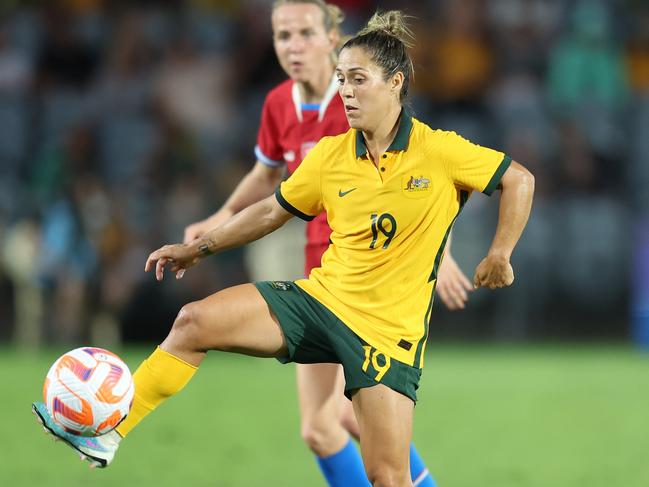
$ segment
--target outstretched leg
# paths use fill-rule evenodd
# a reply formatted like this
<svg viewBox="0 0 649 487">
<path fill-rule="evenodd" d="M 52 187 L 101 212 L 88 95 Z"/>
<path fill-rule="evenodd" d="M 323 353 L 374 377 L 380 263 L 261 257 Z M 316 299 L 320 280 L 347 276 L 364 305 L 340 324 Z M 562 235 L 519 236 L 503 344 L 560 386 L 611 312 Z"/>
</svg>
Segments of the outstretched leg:
<svg viewBox="0 0 649 487">
<path fill-rule="evenodd" d="M 128 434 L 146 416 L 167 399 L 181 390 L 191 378 L 208 350 L 221 350 L 262 357 L 282 357 L 287 355 L 286 341 L 276 318 L 259 292 L 252 284 L 245 284 L 221 291 L 203 300 L 185 305 L 179 313 L 167 338 L 141 365 L 134 374 L 135 395 L 131 411 L 123 423 L 118 426 L 117 431 L 92 439 L 68 434 L 53 422 L 42 404 L 34 404 L 34 411 L 49 431 L 63 440 L 97 465 L 103 467 L 111 462 L 120 439 Z"/>
<path fill-rule="evenodd" d="M 279 324 L 256 288 L 251 283 L 223 290 L 200 301 L 187 304 L 180 310 L 169 334 L 156 352 L 140 366 L 134 375 L 136 393 L 131 413 L 116 430 L 123 438 L 148 414 L 166 399 L 180 390 L 191 378 L 208 350 L 221 350 L 262 357 L 276 357 L 286 355 L 287 351 L 284 337 Z M 174 381 L 170 377 L 179 378 Z"/>
</svg>

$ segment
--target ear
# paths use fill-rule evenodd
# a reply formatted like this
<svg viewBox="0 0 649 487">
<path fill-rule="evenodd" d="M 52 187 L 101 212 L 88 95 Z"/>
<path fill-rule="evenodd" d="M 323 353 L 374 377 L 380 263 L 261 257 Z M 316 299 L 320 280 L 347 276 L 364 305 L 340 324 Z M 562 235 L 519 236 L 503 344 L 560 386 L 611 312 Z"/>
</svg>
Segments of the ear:
<svg viewBox="0 0 649 487">
<path fill-rule="evenodd" d="M 329 30 L 328 37 L 332 50 L 336 49 L 340 41 L 340 34 L 336 28 Z"/>
<path fill-rule="evenodd" d="M 398 95 L 400 92 L 404 82 L 404 76 L 403 72 L 399 71 L 397 71 L 392 77 L 390 81 L 390 85 L 391 91 L 396 92 Z"/>
</svg>

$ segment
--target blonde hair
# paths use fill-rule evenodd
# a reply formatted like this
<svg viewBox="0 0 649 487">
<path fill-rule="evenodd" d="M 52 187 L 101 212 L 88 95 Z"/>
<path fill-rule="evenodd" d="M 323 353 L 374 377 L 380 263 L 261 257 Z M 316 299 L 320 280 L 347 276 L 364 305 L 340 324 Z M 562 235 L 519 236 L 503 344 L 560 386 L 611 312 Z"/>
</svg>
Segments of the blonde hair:
<svg viewBox="0 0 649 487">
<path fill-rule="evenodd" d="M 341 33 L 340 27 L 344 19 L 344 14 L 338 6 L 327 3 L 323 0 L 277 0 L 273 3 L 272 11 L 283 5 L 290 4 L 311 4 L 317 6 L 322 12 L 324 25 L 327 32 L 334 30 L 339 34 Z"/>
<path fill-rule="evenodd" d="M 411 78 L 414 79 L 414 67 L 407 50 L 414 45 L 415 37 L 412 31 L 407 24 L 407 19 L 412 17 L 408 16 L 397 10 L 393 10 L 382 13 L 376 12 L 361 31 L 343 44 L 342 49 L 352 47 L 362 47 L 367 50 L 373 62 L 383 70 L 383 74 L 386 81 L 397 72 L 402 72 L 404 76 L 403 84 L 399 96 L 399 101 L 402 102 L 407 97 Z"/>
</svg>

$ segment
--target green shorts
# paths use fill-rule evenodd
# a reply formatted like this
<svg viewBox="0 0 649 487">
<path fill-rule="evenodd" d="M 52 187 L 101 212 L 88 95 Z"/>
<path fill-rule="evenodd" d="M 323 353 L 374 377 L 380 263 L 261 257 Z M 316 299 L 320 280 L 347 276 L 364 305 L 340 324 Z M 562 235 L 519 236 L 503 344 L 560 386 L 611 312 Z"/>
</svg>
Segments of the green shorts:
<svg viewBox="0 0 649 487">
<path fill-rule="evenodd" d="M 261 281 L 254 284 L 277 318 L 283 331 L 287 344 L 288 356 L 277 360 L 283 363 L 293 362 L 306 364 L 315 363 L 339 363 L 343 365 L 345 381 L 345 395 L 349 398 L 357 389 L 369 387 L 381 383 L 415 401 L 422 370 L 393 359 L 370 346 L 356 334 L 321 303 L 290 281 Z"/>
</svg>

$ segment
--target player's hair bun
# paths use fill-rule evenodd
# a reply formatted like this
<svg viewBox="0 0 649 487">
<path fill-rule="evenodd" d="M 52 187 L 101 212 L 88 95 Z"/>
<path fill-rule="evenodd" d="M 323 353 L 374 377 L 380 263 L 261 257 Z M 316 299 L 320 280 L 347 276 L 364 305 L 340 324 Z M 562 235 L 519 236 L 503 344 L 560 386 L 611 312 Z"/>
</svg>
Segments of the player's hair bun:
<svg viewBox="0 0 649 487">
<path fill-rule="evenodd" d="M 415 36 L 407 24 L 407 19 L 410 17 L 397 10 L 382 12 L 376 12 L 368 22 L 366 26 L 358 34 L 359 37 L 370 33 L 379 32 L 383 32 L 400 40 L 408 49 L 414 45 Z"/>
</svg>

